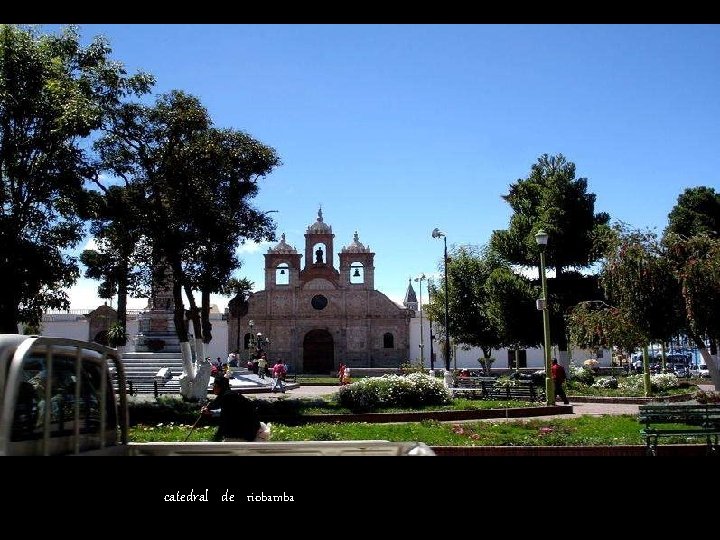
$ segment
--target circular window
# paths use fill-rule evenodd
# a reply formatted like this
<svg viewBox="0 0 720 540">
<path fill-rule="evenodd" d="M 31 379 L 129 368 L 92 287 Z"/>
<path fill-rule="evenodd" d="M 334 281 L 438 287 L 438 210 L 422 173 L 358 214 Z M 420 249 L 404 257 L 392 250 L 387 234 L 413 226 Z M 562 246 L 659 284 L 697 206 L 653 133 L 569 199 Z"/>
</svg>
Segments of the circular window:
<svg viewBox="0 0 720 540">
<path fill-rule="evenodd" d="M 319 310 L 320 310 L 324 309 L 327 305 L 328 301 L 326 297 L 322 295 L 318 294 L 320 295 L 316 295 L 312 298 L 311 303 L 314 309 Z"/>
</svg>

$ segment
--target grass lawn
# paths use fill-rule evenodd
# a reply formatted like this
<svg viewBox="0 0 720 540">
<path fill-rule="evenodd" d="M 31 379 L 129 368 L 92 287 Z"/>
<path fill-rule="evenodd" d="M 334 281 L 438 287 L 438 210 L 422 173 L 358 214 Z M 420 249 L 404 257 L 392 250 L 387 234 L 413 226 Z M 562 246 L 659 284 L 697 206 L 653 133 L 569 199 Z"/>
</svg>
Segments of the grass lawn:
<svg viewBox="0 0 720 540">
<path fill-rule="evenodd" d="M 432 446 L 519 446 L 634 445 L 643 444 L 636 416 L 625 415 L 621 416 L 582 417 L 563 419 L 534 419 L 530 420 L 466 422 L 461 423 L 429 421 L 393 424 L 341 423 L 325 423 L 291 427 L 278 424 L 272 426 L 272 441 L 335 440 L 361 440 L 420 441 Z M 135 426 L 130 432 L 130 440 L 136 442 L 167 441 L 184 441 L 190 431 L 190 425 Z M 209 441 L 214 433 L 215 427 L 195 428 L 188 441 Z M 681 438 L 674 442 L 683 443 L 688 441 Z"/>
</svg>

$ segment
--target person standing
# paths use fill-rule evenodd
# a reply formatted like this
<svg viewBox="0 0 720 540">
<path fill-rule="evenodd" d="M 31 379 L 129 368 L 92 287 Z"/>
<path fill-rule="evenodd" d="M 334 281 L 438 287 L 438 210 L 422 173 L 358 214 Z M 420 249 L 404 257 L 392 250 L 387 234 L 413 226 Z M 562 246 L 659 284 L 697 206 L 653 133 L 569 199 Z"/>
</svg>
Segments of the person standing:
<svg viewBox="0 0 720 540">
<path fill-rule="evenodd" d="M 272 392 L 279 388 L 282 393 L 285 393 L 283 382 L 285 375 L 285 368 L 279 359 L 273 367 L 273 374 L 274 382 L 272 388 Z"/>
<path fill-rule="evenodd" d="M 566 405 L 570 403 L 565 393 L 563 385 L 566 380 L 566 373 L 564 368 L 558 363 L 557 359 L 553 359 L 552 362 L 551 372 L 553 381 L 554 391 L 555 395 L 560 397 Z"/>
<path fill-rule="evenodd" d="M 210 403 L 202 408 L 201 413 L 206 416 L 219 416 L 219 426 L 212 441 L 230 441 L 234 440 L 255 441 L 261 426 L 254 404 L 240 393 L 231 391 L 229 379 L 222 377 L 215 377 L 213 385 L 213 392 L 217 397 Z"/>
<path fill-rule="evenodd" d="M 258 362 L 258 374 L 260 379 L 265 379 L 265 375 L 267 370 L 267 364 L 268 366 L 266 355 L 263 353 L 259 359 Z"/>
</svg>

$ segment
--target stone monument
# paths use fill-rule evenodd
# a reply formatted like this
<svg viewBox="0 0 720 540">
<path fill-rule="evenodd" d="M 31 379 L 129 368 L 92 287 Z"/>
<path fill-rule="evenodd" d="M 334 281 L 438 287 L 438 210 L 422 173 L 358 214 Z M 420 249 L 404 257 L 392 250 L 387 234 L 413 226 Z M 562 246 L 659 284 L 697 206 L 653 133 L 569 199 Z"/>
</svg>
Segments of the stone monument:
<svg viewBox="0 0 720 540">
<path fill-rule="evenodd" d="M 180 353 L 180 345 L 174 325 L 174 301 L 172 291 L 172 271 L 166 267 L 162 277 L 154 283 L 148 305 L 145 311 L 138 315 L 138 334 L 136 338 L 136 352 L 155 352 Z"/>
</svg>

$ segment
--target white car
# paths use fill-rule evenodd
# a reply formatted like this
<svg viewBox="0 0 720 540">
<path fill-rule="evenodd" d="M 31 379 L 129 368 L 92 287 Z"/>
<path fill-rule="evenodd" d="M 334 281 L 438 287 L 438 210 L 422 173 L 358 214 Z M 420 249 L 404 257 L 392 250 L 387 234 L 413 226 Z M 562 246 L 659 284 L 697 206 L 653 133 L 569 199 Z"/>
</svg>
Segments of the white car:
<svg viewBox="0 0 720 540">
<path fill-rule="evenodd" d="M 705 378 L 710 378 L 709 370 L 706 364 L 692 364 L 690 371 L 690 376 L 700 378 L 700 377 Z"/>
</svg>

